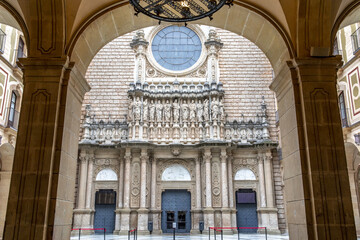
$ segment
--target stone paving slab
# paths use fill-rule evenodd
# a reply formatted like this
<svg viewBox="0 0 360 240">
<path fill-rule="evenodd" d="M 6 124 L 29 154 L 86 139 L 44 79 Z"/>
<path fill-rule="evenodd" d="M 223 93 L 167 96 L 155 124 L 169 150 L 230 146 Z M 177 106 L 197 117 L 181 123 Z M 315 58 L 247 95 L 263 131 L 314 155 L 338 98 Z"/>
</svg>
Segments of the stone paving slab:
<svg viewBox="0 0 360 240">
<path fill-rule="evenodd" d="M 178 235 L 174 238 L 177 240 L 209 240 L 209 236 L 207 235 Z M 137 240 L 173 240 L 173 236 L 171 235 L 152 235 L 148 236 L 138 236 Z M 240 240 L 265 240 L 265 235 L 261 234 L 241 234 L 240 236 Z M 290 238 L 286 235 L 268 235 L 266 240 L 287 240 Z M 103 240 L 105 236 L 101 235 L 92 235 L 90 236 L 83 236 L 82 235 L 81 240 Z M 129 238 L 126 236 L 110 235 L 106 235 L 106 240 L 126 240 Z M 236 235 L 224 235 L 222 240 L 238 240 L 238 236 Z M 71 240 L 75 240 L 80 239 L 77 237 L 71 237 Z M 214 236 L 211 236 L 210 240 L 215 240 Z M 217 236 L 216 240 L 221 240 L 220 236 Z M 134 240 L 132 236 L 130 240 Z"/>
</svg>

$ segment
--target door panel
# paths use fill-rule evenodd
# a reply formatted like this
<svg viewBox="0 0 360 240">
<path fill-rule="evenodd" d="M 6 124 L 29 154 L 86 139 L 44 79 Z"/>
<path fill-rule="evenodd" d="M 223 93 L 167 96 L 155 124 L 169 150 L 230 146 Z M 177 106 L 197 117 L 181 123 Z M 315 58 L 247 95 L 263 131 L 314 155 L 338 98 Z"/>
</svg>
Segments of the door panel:
<svg viewBox="0 0 360 240">
<path fill-rule="evenodd" d="M 237 205 L 236 203 L 237 211 L 237 227 L 258 227 L 257 208 L 255 192 L 247 190 L 241 190 L 237 192 Z M 239 231 L 242 233 L 256 233 L 258 229 L 240 229 Z M 244 193 L 243 195 L 238 193 Z M 242 200 L 240 197 L 243 196 Z M 255 196 L 250 196 L 253 194 Z"/>
<path fill-rule="evenodd" d="M 162 225 L 161 223 L 163 233 L 173 233 L 172 225 L 175 220 L 177 226 L 176 231 L 178 233 L 189 233 L 191 229 L 191 218 L 190 214 L 191 206 L 191 197 L 190 193 L 185 190 L 167 190 L 162 193 Z"/>
</svg>

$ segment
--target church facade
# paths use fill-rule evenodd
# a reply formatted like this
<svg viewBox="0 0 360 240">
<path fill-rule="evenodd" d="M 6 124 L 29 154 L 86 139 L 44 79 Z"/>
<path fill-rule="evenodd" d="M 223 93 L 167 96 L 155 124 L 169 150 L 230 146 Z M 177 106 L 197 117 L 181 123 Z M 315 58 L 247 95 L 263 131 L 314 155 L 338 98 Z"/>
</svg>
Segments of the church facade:
<svg viewBox="0 0 360 240">
<path fill-rule="evenodd" d="M 140 233 L 171 233 L 174 225 L 178 233 L 197 233 L 210 227 L 267 227 L 268 232 L 279 233 L 286 229 L 276 125 L 275 116 L 274 96 L 250 85 L 244 86 L 245 99 L 238 99 L 231 90 L 242 84 L 239 80 L 241 76 L 229 77 L 229 66 L 246 63 L 250 65 L 271 66 L 255 58 L 251 64 L 246 56 L 247 62 L 240 57 L 247 54 L 232 52 L 231 42 L 242 38 L 229 32 L 196 25 L 182 27 L 171 25 L 161 26 L 143 29 L 118 39 L 127 52 L 132 50 L 130 68 L 126 68 L 125 60 L 121 61 L 126 72 L 113 78 L 127 77 L 131 68 L 131 77 L 120 87 L 113 86 L 113 93 L 104 93 L 113 97 L 106 106 L 106 100 L 94 100 L 90 93 L 84 103 L 82 126 L 80 137 L 77 187 L 73 223 L 74 228 L 100 228 L 105 227 L 116 234 L 126 234 L 129 229 L 137 228 Z M 101 81 L 112 82 L 105 75 L 95 76 L 101 62 L 95 59 L 93 67 L 88 72 L 88 80 L 93 82 L 94 95 L 99 96 Z M 243 78 L 265 86 L 271 77 L 271 72 L 262 70 L 265 76 L 252 79 L 246 71 L 241 72 Z M 110 46 L 103 48 L 108 59 L 117 55 Z M 246 39 L 241 39 L 243 47 L 251 45 Z M 119 104 L 118 108 L 105 111 L 106 107 Z"/>
</svg>

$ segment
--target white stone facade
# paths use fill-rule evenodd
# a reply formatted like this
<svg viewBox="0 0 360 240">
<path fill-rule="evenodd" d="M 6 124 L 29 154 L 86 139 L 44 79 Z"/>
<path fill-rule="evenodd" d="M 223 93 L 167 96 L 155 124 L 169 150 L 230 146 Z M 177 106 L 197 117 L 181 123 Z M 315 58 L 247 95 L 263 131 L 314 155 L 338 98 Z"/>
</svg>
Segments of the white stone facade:
<svg viewBox="0 0 360 240">
<path fill-rule="evenodd" d="M 152 38 L 163 26 L 146 29 L 120 37 L 99 52 L 88 70 L 87 77 L 93 88 L 85 98 L 82 127 L 79 146 L 79 169 L 74 220 L 74 227 L 94 227 L 95 193 L 101 189 L 111 189 L 117 192 L 115 233 L 126 234 L 128 230 L 136 227 L 141 233 L 148 233 L 148 221 L 153 222 L 154 232 L 161 232 L 161 192 L 170 189 L 184 189 L 191 193 L 191 232 L 195 233 L 199 231 L 199 222 L 204 221 L 205 229 L 212 226 L 236 227 L 236 191 L 240 189 L 250 189 L 256 192 L 258 227 L 267 227 L 270 232 L 284 231 L 286 227 L 284 212 L 280 167 L 280 163 L 277 153 L 277 130 L 275 124 L 274 96 L 268 88 L 271 78 L 271 67 L 264 55 L 249 41 L 227 31 L 200 26 L 190 26 L 201 38 L 203 45 L 202 60 L 190 71 L 185 71 L 181 74 L 163 70 L 155 64 L 148 49 Z M 114 87 L 108 89 L 107 85 Z"/>
</svg>

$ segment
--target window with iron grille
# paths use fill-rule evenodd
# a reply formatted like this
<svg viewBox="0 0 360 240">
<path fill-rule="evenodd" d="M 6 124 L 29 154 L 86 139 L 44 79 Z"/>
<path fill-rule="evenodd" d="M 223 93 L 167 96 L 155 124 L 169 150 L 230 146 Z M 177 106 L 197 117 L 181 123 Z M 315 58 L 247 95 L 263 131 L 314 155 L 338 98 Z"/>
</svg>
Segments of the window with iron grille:
<svg viewBox="0 0 360 240">
<path fill-rule="evenodd" d="M 6 35 L 4 31 L 0 29 L 0 52 L 3 53 L 5 49 L 5 47 Z"/>
<path fill-rule="evenodd" d="M 339 96 L 339 104 L 341 120 L 342 123 L 342 127 L 346 127 L 348 126 L 347 119 L 346 107 L 345 105 L 344 92 L 341 92 Z"/>
<path fill-rule="evenodd" d="M 96 199 L 95 197 L 96 204 L 108 205 L 115 204 L 116 196 L 116 192 L 112 190 L 98 190 L 100 191 L 96 192 Z"/>
<path fill-rule="evenodd" d="M 351 36 L 352 43 L 353 49 L 353 53 L 355 54 L 360 48 L 360 28 L 358 28 Z"/>
</svg>

